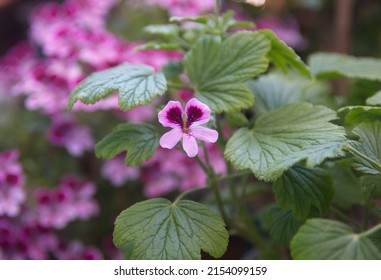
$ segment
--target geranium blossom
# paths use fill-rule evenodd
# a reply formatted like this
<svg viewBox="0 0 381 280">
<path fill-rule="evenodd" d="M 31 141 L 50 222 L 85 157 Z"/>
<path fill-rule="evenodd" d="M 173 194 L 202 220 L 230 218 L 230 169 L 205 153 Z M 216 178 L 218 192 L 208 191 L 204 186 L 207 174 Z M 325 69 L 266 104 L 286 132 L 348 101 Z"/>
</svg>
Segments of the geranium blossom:
<svg viewBox="0 0 381 280">
<path fill-rule="evenodd" d="M 169 101 L 167 105 L 158 114 L 159 121 L 163 126 L 172 128 L 172 130 L 166 133 L 161 137 L 160 142 L 161 147 L 169 149 L 173 149 L 182 138 L 183 141 L 183 147 L 189 157 L 195 157 L 198 153 L 198 147 L 196 139 L 210 143 L 215 143 L 218 138 L 218 131 L 199 126 L 208 122 L 210 118 L 211 111 L 208 106 L 202 103 L 194 97 L 186 103 L 185 114 L 179 101 Z"/>
</svg>

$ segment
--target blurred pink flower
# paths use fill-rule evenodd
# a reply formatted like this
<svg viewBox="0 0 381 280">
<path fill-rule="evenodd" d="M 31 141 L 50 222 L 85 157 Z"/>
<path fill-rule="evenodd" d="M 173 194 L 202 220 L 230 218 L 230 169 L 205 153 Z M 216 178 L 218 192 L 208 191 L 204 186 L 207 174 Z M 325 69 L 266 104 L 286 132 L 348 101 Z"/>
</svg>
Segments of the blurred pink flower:
<svg viewBox="0 0 381 280">
<path fill-rule="evenodd" d="M 189 17 L 201 15 L 205 13 L 213 10 L 215 4 L 215 0 L 144 0 L 149 4 L 155 4 L 160 6 L 168 10 L 171 16 Z"/>
<path fill-rule="evenodd" d="M 31 210 L 24 209 L 22 213 L 17 217 L 10 218 L 6 217 L 0 218 L 0 259 L 18 259 L 22 260 L 27 259 L 48 259 L 50 254 L 54 251 L 58 243 L 58 238 L 52 230 L 40 226 L 33 218 L 33 214 Z"/>
<path fill-rule="evenodd" d="M 17 162 L 18 156 L 18 152 L 15 150 L 6 152 L 0 153 L 0 216 L 6 215 L 12 217 L 17 216 L 20 212 L 21 208 L 21 204 L 25 201 L 26 196 L 24 190 L 23 191 L 24 177 L 21 165 Z"/>
<path fill-rule="evenodd" d="M 57 146 L 61 146 L 65 147 L 72 156 L 81 156 L 84 152 L 88 150 L 92 150 L 94 145 L 94 141 L 91 135 L 90 129 L 85 126 L 78 125 L 72 117 L 67 115 L 58 115 L 53 118 L 53 122 L 50 127 L 48 131 L 48 139 L 50 143 Z"/>
<path fill-rule="evenodd" d="M 35 191 L 35 196 L 37 201 L 36 210 L 38 222 L 45 227 L 51 227 L 60 229 L 65 227 L 70 222 L 77 219 L 86 220 L 98 213 L 98 203 L 92 198 L 95 193 L 95 185 L 89 182 L 83 182 L 71 176 L 65 176 L 60 181 L 57 187 L 53 189 L 40 188 Z"/>
<path fill-rule="evenodd" d="M 101 172 L 102 176 L 110 181 L 116 187 L 120 187 L 129 180 L 135 180 L 139 177 L 140 173 L 139 168 L 135 167 L 127 167 L 124 162 L 126 154 L 122 153 L 112 159 L 105 161 L 102 167 Z"/>
<path fill-rule="evenodd" d="M 57 251 L 55 252 L 58 258 L 58 259 L 65 260 L 100 260 L 104 258 L 99 250 L 99 249 L 92 246 L 86 247 L 83 245 L 81 241 L 77 240 L 74 240 L 70 242 L 65 244 L 65 243 L 60 244 Z"/>
<path fill-rule="evenodd" d="M 167 149 L 173 149 L 182 138 L 183 141 L 183 147 L 189 157 L 195 157 L 198 153 L 198 147 L 196 139 L 210 143 L 216 142 L 218 138 L 218 131 L 199 126 L 206 123 L 209 121 L 211 112 L 208 106 L 202 103 L 195 98 L 193 98 L 186 103 L 185 114 L 183 111 L 180 102 L 176 101 L 169 101 L 167 105 L 158 114 L 159 121 L 163 126 L 172 128 L 173 129 L 163 135 L 160 140 L 160 146 Z"/>
<path fill-rule="evenodd" d="M 281 19 L 273 16 L 265 16 L 260 18 L 255 21 L 258 29 L 269 29 L 273 31 L 278 37 L 291 47 L 295 49 L 301 50 L 305 48 L 306 43 L 303 37 L 300 32 L 299 26 L 295 18 L 291 17 L 285 19 Z"/>
</svg>

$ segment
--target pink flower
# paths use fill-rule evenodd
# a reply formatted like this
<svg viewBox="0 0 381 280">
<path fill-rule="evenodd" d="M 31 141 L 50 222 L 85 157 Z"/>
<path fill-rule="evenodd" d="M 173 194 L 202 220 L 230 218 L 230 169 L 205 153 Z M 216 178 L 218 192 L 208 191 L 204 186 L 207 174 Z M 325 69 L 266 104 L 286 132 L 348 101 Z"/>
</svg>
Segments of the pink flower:
<svg viewBox="0 0 381 280">
<path fill-rule="evenodd" d="M 93 148 L 94 142 L 89 128 L 85 126 L 78 125 L 73 118 L 67 115 L 57 115 L 53 120 L 53 122 L 48 131 L 48 139 L 51 144 L 59 146 L 64 146 L 68 151 L 71 155 L 76 157 L 81 156 L 84 152 Z"/>
<path fill-rule="evenodd" d="M 136 180 L 140 174 L 140 170 L 136 167 L 127 167 L 124 162 L 124 159 L 126 155 L 125 153 L 122 153 L 112 159 L 108 160 L 104 163 L 102 167 L 101 172 L 102 177 L 107 179 L 111 181 L 112 185 L 116 187 L 120 187 L 128 181 L 131 180 Z"/>
<path fill-rule="evenodd" d="M 195 157 L 198 153 L 198 147 L 196 139 L 197 139 L 210 143 L 215 143 L 218 138 L 218 131 L 199 126 L 208 122 L 210 118 L 211 111 L 208 106 L 202 103 L 195 98 L 193 98 L 186 103 L 185 114 L 183 111 L 180 102 L 176 101 L 170 101 L 158 115 L 159 121 L 163 126 L 172 128 L 173 129 L 163 135 L 160 140 L 160 146 L 164 148 L 170 149 L 174 148 L 181 139 L 183 140 L 183 147 L 189 157 Z"/>
<path fill-rule="evenodd" d="M 26 199 L 25 191 L 22 187 L 24 183 L 24 178 L 21 165 L 17 162 L 18 156 L 18 152 L 15 150 L 6 152 L 0 153 L 0 216 L 6 215 L 7 216 L 14 217 L 18 215 L 21 210 L 21 206 Z"/>
<path fill-rule="evenodd" d="M 147 4 L 155 4 L 167 9 L 171 15 L 176 16 L 197 16 L 204 13 L 212 10 L 215 4 L 215 0 L 146 0 Z"/>
</svg>

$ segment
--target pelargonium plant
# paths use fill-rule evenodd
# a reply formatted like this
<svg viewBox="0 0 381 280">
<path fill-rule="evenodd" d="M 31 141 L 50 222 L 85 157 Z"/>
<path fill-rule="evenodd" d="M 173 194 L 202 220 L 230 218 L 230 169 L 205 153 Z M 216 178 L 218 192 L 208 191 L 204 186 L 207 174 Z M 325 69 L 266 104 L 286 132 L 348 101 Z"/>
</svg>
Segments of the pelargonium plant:
<svg viewBox="0 0 381 280">
<path fill-rule="evenodd" d="M 252 23 L 234 20 L 231 11 L 220 15 L 220 2 L 215 1 L 215 14 L 192 17 L 172 17 L 169 24 L 149 26 L 145 29 L 159 39 L 138 48 L 143 49 L 175 50 L 182 54 L 177 60 L 166 64 L 158 71 L 148 65 L 125 63 L 92 74 L 80 83 L 70 95 L 69 110 L 79 101 L 84 104 L 94 104 L 117 93 L 119 107 L 123 112 L 154 101 L 159 117 L 149 123 L 123 122 L 95 146 L 95 153 L 99 158 L 110 159 L 125 151 L 126 166 L 146 166 L 157 152 L 161 155 L 156 161 L 177 166 L 177 160 L 169 153 L 174 149 L 186 154 L 191 162 L 199 165 L 206 178 L 206 186 L 184 191 L 172 201 L 165 198 L 153 198 L 130 206 L 116 218 L 114 233 L 114 244 L 125 251 L 126 256 L 133 259 L 201 259 L 201 250 L 218 259 L 227 249 L 229 236 L 238 235 L 253 245 L 259 258 L 274 254 L 275 243 L 288 246 L 292 259 L 381 259 L 378 198 L 381 188 L 381 144 L 380 92 L 365 101 L 366 105 L 347 106 L 330 95 L 325 80 L 338 78 L 381 80 L 381 60 L 351 57 L 337 54 L 319 53 L 310 55 L 307 66 L 297 54 L 268 29 L 255 30 Z M 211 143 L 217 143 L 212 147 L 224 155 L 225 171 L 218 173 L 211 158 L 212 148 Z M 155 177 L 170 188 L 173 183 L 169 177 Z M 351 216 L 352 207 L 360 207 L 360 217 Z M 198 173 L 187 173 L 183 180 L 192 180 Z M 191 92 L 185 99 L 183 91 Z M 165 131 L 159 124 L 172 129 Z"/>
<path fill-rule="evenodd" d="M 145 26 L 144 31 L 153 41 L 127 41 L 107 29 L 107 16 L 118 0 L 67 0 L 60 4 L 50 3 L 39 6 L 32 13 L 29 40 L 16 46 L 1 61 L 0 86 L 1 100 L 21 97 L 26 109 L 44 115 L 43 137 L 51 146 L 46 154 L 49 166 L 40 167 L 48 177 L 53 175 L 49 165 L 64 165 L 64 158 L 55 161 L 50 151 L 64 150 L 70 158 L 68 167 L 53 179 L 55 186 L 30 187 L 30 179 L 23 171 L 31 166 L 25 155 L 30 148 L 0 152 L 0 259 L 98 259 L 105 258 L 152 259 L 200 259 L 208 256 L 222 258 L 234 236 L 248 244 L 247 256 L 255 259 L 278 258 L 309 259 L 381 259 L 380 231 L 381 159 L 381 60 L 374 58 L 362 58 L 329 53 L 312 53 L 305 64 L 292 48 L 303 49 L 305 43 L 292 19 L 286 25 L 270 17 L 255 20 L 257 26 L 243 13 L 225 10 L 238 2 L 254 1 L 170 0 L 146 0 L 139 4 L 129 1 L 132 10 L 137 5 L 155 5 L 168 10 L 169 23 Z M 128 185 L 129 196 L 140 187 L 147 200 L 126 205 L 115 221 L 113 242 L 119 251 L 106 240 L 103 252 L 91 245 L 92 240 L 66 240 L 60 233 L 74 223 L 84 224 L 101 213 L 105 216 L 105 204 L 118 208 L 124 201 L 120 195 L 112 196 L 111 192 L 121 190 Z M 331 94 L 329 79 L 346 78 L 352 86 L 347 99 Z M 100 169 L 89 164 L 95 139 L 95 155 L 104 160 Z M 99 176 L 108 181 L 115 189 L 98 187 Z M 79 173 L 86 171 L 86 178 L 79 178 L 66 169 Z M 107 135 L 104 129 L 116 122 L 116 127 Z M 31 125 L 32 137 L 39 131 Z M 107 112 L 106 121 L 98 116 Z M 111 214 L 106 221 L 113 221 L 115 217 Z"/>
</svg>

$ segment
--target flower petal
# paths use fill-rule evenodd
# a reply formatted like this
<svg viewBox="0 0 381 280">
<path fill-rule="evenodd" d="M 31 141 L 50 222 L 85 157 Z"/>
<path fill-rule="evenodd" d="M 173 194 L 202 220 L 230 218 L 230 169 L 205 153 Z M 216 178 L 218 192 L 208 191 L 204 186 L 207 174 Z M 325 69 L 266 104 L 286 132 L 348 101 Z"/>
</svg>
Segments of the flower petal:
<svg viewBox="0 0 381 280">
<path fill-rule="evenodd" d="M 210 117 L 211 110 L 210 109 L 207 105 L 201 102 L 195 98 L 191 98 L 186 105 L 186 109 L 185 109 L 187 117 L 187 127 L 189 127 L 192 125 L 198 125 L 207 123 L 209 121 Z"/>
<path fill-rule="evenodd" d="M 165 127 L 178 128 L 178 127 L 182 128 L 183 126 L 183 111 L 180 102 L 176 101 L 169 101 L 167 105 L 158 113 L 158 118 L 160 123 Z"/>
<path fill-rule="evenodd" d="M 184 133 L 183 138 L 183 148 L 189 157 L 195 157 L 198 153 L 198 147 L 196 139 L 192 136 L 188 134 Z"/>
<path fill-rule="evenodd" d="M 218 132 L 215 130 L 200 126 L 196 126 L 191 128 L 191 134 L 196 138 L 202 141 L 204 141 L 210 143 L 214 143 L 217 141 L 218 137 Z"/>
<path fill-rule="evenodd" d="M 167 149 L 171 149 L 175 147 L 178 142 L 179 142 L 183 135 L 183 133 L 179 128 L 175 128 L 170 131 L 164 134 L 160 139 L 160 146 Z"/>
</svg>

